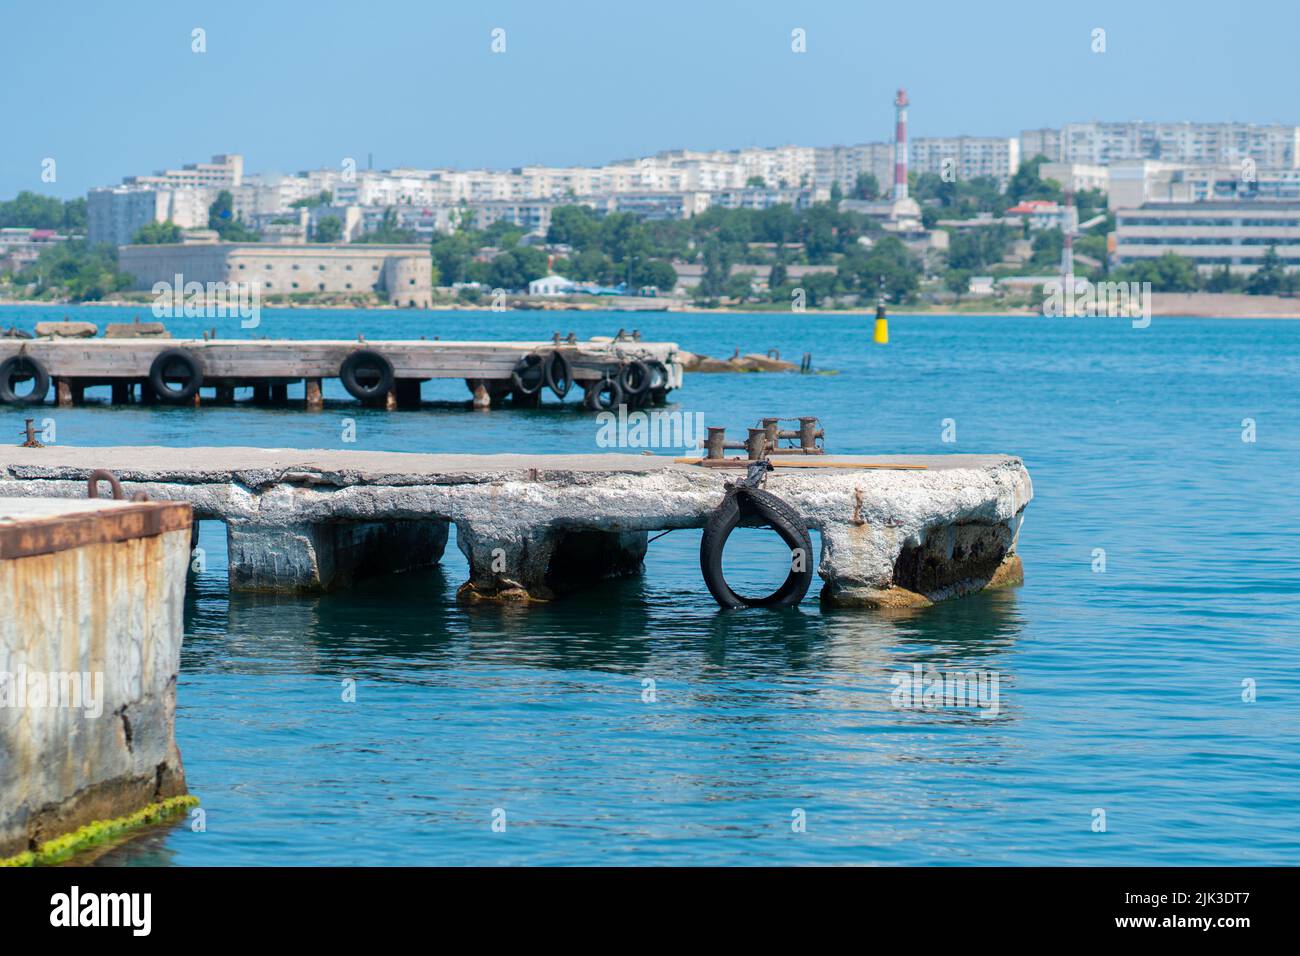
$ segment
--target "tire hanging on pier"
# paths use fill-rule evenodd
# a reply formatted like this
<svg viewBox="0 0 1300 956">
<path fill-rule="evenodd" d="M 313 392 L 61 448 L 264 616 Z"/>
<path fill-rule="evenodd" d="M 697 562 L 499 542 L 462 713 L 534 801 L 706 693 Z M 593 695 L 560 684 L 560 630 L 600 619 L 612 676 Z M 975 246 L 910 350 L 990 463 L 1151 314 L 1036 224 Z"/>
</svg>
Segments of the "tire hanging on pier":
<svg viewBox="0 0 1300 956">
<path fill-rule="evenodd" d="M 547 382 L 548 367 L 545 359 L 540 353 L 530 353 L 518 361 L 511 372 L 511 384 L 516 394 L 530 397 L 537 394 Z"/>
<path fill-rule="evenodd" d="M 50 379 L 47 369 L 39 360 L 29 355 L 19 354 L 10 357 L 0 364 L 0 401 L 9 404 L 34 404 L 44 401 L 50 385 Z M 20 393 L 13 387 L 18 383 L 29 379 L 33 380 L 33 387 L 29 392 Z"/>
<path fill-rule="evenodd" d="M 154 359 L 149 372 L 149 382 L 158 399 L 167 403 L 180 404 L 191 400 L 201 387 L 203 380 L 203 368 L 197 357 L 184 349 L 175 348 L 163 351 Z"/>
<path fill-rule="evenodd" d="M 625 401 L 622 389 L 617 379 L 607 376 L 599 381 L 587 384 L 583 402 L 584 408 L 590 411 L 611 411 L 615 409 Z"/>
<path fill-rule="evenodd" d="M 638 403 L 649 393 L 651 387 L 652 375 L 651 369 L 644 361 L 634 360 L 621 366 L 618 375 L 618 382 L 629 404 Z"/>
<path fill-rule="evenodd" d="M 566 356 L 558 351 L 554 351 L 549 354 L 545 368 L 545 383 L 560 400 L 564 399 L 572 387 L 573 377 L 570 364 Z"/>
<path fill-rule="evenodd" d="M 394 373 L 392 365 L 386 357 L 376 351 L 362 349 L 350 353 L 341 364 L 339 377 L 345 389 L 357 400 L 367 402 L 383 399 L 394 386 Z"/>
<path fill-rule="evenodd" d="M 706 586 L 719 605 L 724 608 L 758 607 L 769 608 L 796 606 L 802 601 L 812 581 L 812 541 L 805 522 L 791 506 L 771 493 L 757 488 L 734 486 L 707 520 L 701 541 L 700 562 Z M 791 550 L 792 559 L 789 573 L 784 583 L 773 593 L 761 598 L 750 598 L 737 594 L 726 582 L 722 569 L 722 556 L 729 536 L 743 521 L 756 521 L 774 529 Z"/>
</svg>

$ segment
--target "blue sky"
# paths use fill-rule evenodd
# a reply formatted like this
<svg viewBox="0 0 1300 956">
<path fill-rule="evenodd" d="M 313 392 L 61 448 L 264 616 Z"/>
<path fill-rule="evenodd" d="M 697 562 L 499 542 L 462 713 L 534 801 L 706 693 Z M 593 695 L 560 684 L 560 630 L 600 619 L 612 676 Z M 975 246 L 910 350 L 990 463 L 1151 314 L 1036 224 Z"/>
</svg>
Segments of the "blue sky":
<svg viewBox="0 0 1300 956">
<path fill-rule="evenodd" d="M 506 167 L 528 163 L 593 164 L 673 148 L 732 148 L 750 145 L 855 143 L 890 138 L 894 88 L 909 88 L 913 135 L 1012 135 L 1025 128 L 1089 119 L 1300 121 L 1294 44 L 1300 7 L 1278 0 L 1238 5 L 1189 0 L 1137 0 L 1065 4 L 1037 2 L 789 2 L 705 0 L 638 3 L 453 0 L 265 0 L 250 2 L 0 0 L 0 199 L 26 188 L 67 197 L 136 174 L 228 152 L 244 153 L 248 171 L 295 171 L 373 155 L 377 169 L 397 165 Z M 793 28 L 807 30 L 807 53 L 790 52 Z M 207 53 L 191 53 L 191 29 L 206 30 Z M 506 53 L 492 54 L 490 30 L 506 29 Z M 57 160 L 57 182 L 41 182 L 41 160 Z M 1106 29 L 1107 52 L 1091 52 L 1091 31 Z"/>
</svg>

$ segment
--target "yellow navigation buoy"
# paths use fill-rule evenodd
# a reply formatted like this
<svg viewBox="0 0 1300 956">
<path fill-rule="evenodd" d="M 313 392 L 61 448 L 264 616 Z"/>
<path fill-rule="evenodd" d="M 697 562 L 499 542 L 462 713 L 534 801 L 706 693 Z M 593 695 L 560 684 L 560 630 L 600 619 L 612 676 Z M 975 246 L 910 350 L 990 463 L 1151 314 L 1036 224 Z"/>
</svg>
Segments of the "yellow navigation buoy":
<svg viewBox="0 0 1300 956">
<path fill-rule="evenodd" d="M 876 344 L 887 344 L 889 340 L 888 323 L 883 303 L 878 303 L 875 318 L 873 339 Z"/>
</svg>

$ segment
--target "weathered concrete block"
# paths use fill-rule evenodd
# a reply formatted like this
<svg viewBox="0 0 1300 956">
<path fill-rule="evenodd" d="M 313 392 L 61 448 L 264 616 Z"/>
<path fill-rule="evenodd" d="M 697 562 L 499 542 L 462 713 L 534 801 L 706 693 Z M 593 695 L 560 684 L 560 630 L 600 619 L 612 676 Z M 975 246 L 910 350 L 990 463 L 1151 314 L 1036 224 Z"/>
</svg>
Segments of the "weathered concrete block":
<svg viewBox="0 0 1300 956">
<path fill-rule="evenodd" d="M 190 541 L 190 508 L 172 503 L 0 499 L 0 686 L 0 858 L 12 856 L 92 821 L 124 816 L 161 799 L 185 793 L 184 773 L 172 730 L 183 628 L 183 602 Z"/>
</svg>

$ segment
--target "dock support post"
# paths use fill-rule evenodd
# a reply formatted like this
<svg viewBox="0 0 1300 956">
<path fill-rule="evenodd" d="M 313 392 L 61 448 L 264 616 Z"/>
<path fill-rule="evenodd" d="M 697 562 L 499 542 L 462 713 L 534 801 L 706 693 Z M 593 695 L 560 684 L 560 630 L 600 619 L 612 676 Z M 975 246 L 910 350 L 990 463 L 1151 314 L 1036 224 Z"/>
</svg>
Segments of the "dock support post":
<svg viewBox="0 0 1300 956">
<path fill-rule="evenodd" d="M 398 403 L 396 385 L 385 394 L 384 406 L 387 411 L 395 411 L 398 407 Z"/>
<path fill-rule="evenodd" d="M 490 395 L 486 386 L 481 380 L 476 380 L 471 383 L 473 395 L 473 407 L 475 410 L 486 411 L 490 409 L 491 403 Z"/>
<path fill-rule="evenodd" d="M 347 586 L 364 577 L 434 565 L 441 559 L 448 536 L 448 523 L 440 518 L 366 522 L 333 522 L 266 525 L 245 521 L 230 521 L 227 526 L 230 589 L 243 591 L 320 592 Z"/>
<path fill-rule="evenodd" d="M 270 400 L 274 403 L 282 403 L 287 402 L 287 385 L 281 383 L 270 385 Z"/>
<path fill-rule="evenodd" d="M 405 409 L 415 409 L 419 407 L 421 402 L 420 381 L 416 379 L 400 379 L 395 382 L 395 392 L 398 407 Z"/>
<path fill-rule="evenodd" d="M 64 378 L 58 378 L 56 381 L 56 401 L 58 407 L 73 407 L 73 391 L 70 380 Z"/>
<path fill-rule="evenodd" d="M 113 404 L 128 404 L 131 400 L 131 383 L 124 380 L 122 381 L 114 381 L 111 385 L 111 400 Z"/>
<path fill-rule="evenodd" d="M 216 387 L 216 402 L 220 404 L 233 404 L 235 399 L 235 390 L 233 385 L 220 385 Z"/>
<path fill-rule="evenodd" d="M 265 404 L 269 401 L 270 393 L 270 387 L 266 384 L 254 384 L 252 387 L 252 396 L 254 404 Z"/>
<path fill-rule="evenodd" d="M 305 381 L 305 403 L 307 411 L 323 411 L 322 379 L 318 378 L 307 378 Z"/>
</svg>

